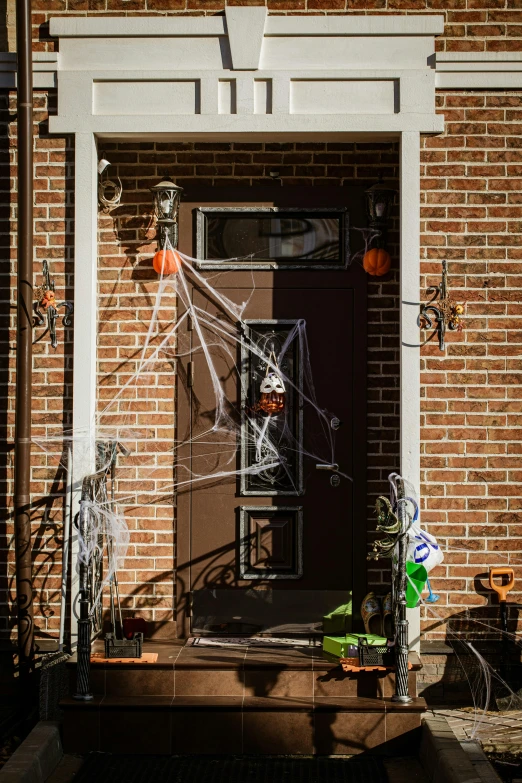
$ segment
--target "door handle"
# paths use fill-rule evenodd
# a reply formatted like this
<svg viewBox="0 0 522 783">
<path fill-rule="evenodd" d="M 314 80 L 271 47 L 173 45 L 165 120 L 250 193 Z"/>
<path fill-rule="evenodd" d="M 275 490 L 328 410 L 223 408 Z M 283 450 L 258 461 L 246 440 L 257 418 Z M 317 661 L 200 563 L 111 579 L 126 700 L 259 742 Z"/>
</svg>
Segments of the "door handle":
<svg viewBox="0 0 522 783">
<path fill-rule="evenodd" d="M 339 465 L 336 463 L 329 464 L 323 463 L 318 463 L 320 464 L 316 464 L 316 469 L 321 470 L 336 472 L 340 471 L 339 470 Z"/>
</svg>

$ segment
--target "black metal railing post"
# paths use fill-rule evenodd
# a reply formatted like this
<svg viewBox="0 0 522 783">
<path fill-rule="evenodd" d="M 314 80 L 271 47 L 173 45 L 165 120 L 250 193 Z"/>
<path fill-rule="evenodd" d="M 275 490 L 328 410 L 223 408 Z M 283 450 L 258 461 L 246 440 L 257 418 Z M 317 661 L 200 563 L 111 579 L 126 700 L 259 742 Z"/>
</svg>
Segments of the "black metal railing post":
<svg viewBox="0 0 522 783">
<path fill-rule="evenodd" d="M 88 565 L 80 558 L 79 579 L 79 600 L 80 616 L 78 622 L 77 671 L 77 682 L 74 698 L 78 700 L 89 701 L 93 699 L 90 684 L 91 631 L 92 627 L 90 613 Z M 88 535 L 87 529 L 88 525 L 88 512 L 85 504 L 89 494 L 89 484 L 87 478 L 83 483 L 78 525 L 80 538 L 84 541 Z"/>
<path fill-rule="evenodd" d="M 397 479 L 397 513 L 400 524 L 400 534 L 398 542 L 398 547 L 395 586 L 395 600 L 397 608 L 395 630 L 395 658 L 396 662 L 395 683 L 395 693 L 391 700 L 396 702 L 407 703 L 412 700 L 409 694 L 408 669 L 408 621 L 406 617 L 406 565 L 408 521 L 404 501 L 404 483 L 402 479 Z"/>
</svg>

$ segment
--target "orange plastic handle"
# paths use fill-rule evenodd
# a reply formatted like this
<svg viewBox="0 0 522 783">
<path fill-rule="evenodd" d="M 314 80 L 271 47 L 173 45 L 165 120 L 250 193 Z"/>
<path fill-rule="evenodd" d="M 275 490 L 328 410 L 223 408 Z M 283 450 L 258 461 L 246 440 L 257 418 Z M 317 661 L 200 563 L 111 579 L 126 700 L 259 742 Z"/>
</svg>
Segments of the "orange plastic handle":
<svg viewBox="0 0 522 783">
<path fill-rule="evenodd" d="M 498 594 L 500 601 L 505 602 L 507 599 L 507 594 L 514 586 L 515 580 L 514 571 L 512 568 L 504 567 L 498 567 L 496 568 L 491 568 L 489 572 L 489 582 L 490 588 Z M 505 585 L 496 584 L 494 581 L 494 576 L 505 576 L 509 577 L 509 582 Z"/>
</svg>

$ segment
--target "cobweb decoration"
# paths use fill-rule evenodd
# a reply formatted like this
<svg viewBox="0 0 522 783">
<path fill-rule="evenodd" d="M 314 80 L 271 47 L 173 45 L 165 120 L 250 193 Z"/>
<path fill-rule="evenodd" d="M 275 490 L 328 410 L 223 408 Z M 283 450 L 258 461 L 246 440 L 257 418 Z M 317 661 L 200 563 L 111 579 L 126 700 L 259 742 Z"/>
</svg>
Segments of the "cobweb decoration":
<svg viewBox="0 0 522 783">
<path fill-rule="evenodd" d="M 290 478 L 287 468 L 289 456 L 295 459 L 307 457 L 319 462 L 335 463 L 335 434 L 329 422 L 335 415 L 319 405 L 315 391 L 305 321 L 301 319 L 292 325 L 277 354 L 273 354 L 273 344 L 263 345 L 262 335 L 242 318 L 249 301 L 237 303 L 213 286 L 211 280 L 198 272 L 193 259 L 178 252 L 183 265 L 176 274 L 160 278 L 152 314 L 136 370 L 97 415 L 95 426 L 97 440 L 119 440 L 132 451 L 137 436 L 125 419 L 125 409 L 132 411 L 133 399 L 127 400 L 129 390 L 138 388 L 145 375 L 154 371 L 160 361 L 178 362 L 182 357 L 203 355 L 205 377 L 212 392 L 213 405 L 207 405 L 209 419 L 207 428 L 192 437 L 180 437 L 173 443 L 172 454 L 177 473 L 172 482 L 163 482 L 157 493 L 165 497 L 193 484 L 252 474 L 281 470 Z M 307 445 L 299 442 L 284 413 L 274 415 L 261 415 L 244 404 L 248 394 L 240 356 L 245 353 L 281 377 L 287 390 L 291 390 L 300 408 L 306 411 Z M 163 300 L 172 292 L 177 296 L 179 317 L 165 329 L 159 320 Z M 252 465 L 238 467 L 237 458 L 241 434 L 249 433 L 256 459 Z M 297 342 L 301 365 L 302 384 L 284 372 L 285 358 Z M 205 301 L 212 303 L 216 312 L 212 312 L 194 302 L 191 296 L 191 285 L 204 294 Z M 116 409 L 121 423 L 115 429 L 107 423 Z M 201 455 L 185 455 L 187 445 L 201 447 Z M 117 498 L 120 504 L 136 501 L 136 494 Z M 234 379 L 235 398 L 230 393 L 230 377 Z M 188 319 L 191 325 L 191 332 L 181 328 Z M 225 367 L 229 378 L 222 378 Z M 213 458 L 216 466 L 209 470 Z M 294 486 L 295 493 L 299 495 L 299 488 Z"/>
<path fill-rule="evenodd" d="M 244 302 L 235 302 L 213 284 L 216 278 L 222 288 L 225 272 L 218 271 L 214 277 L 200 274 L 194 259 L 177 251 L 181 260 L 181 269 L 172 276 L 160 276 L 151 316 L 134 369 L 86 430 L 67 431 L 47 429 L 46 437 L 34 441 L 48 455 L 49 464 L 55 464 L 55 453 L 62 448 L 66 454 L 72 443 L 78 460 L 92 451 L 93 442 L 122 444 L 130 459 L 122 458 L 121 467 L 125 468 L 136 454 L 141 430 L 133 422 L 133 405 L 147 397 L 145 389 L 153 384 L 158 368 L 166 366 L 179 368 L 182 357 L 203 356 L 213 405 L 205 405 L 210 417 L 205 428 L 193 437 L 179 433 L 172 446 L 147 468 L 146 476 L 155 482 L 156 489 L 153 495 L 140 492 L 139 485 L 131 494 L 118 493 L 117 504 L 105 492 L 97 493 L 85 503 L 90 524 L 88 534 L 79 537 L 79 564 L 103 560 L 108 567 L 92 598 L 92 613 L 100 610 L 104 589 L 124 563 L 130 539 L 129 529 L 122 508 L 170 501 L 179 493 L 196 486 L 237 480 L 242 475 L 270 474 L 293 480 L 288 467 L 291 458 L 331 464 L 336 462 L 335 433 L 330 424 L 335 415 L 320 404 L 316 394 L 305 320 L 293 324 L 275 356 L 252 325 L 245 322 L 244 313 L 255 291 L 253 271 L 251 292 Z M 238 357 L 246 354 L 269 371 L 277 372 L 306 414 L 306 444 L 299 442 L 284 414 L 261 415 L 244 404 L 249 395 Z M 475 707 L 475 736 L 479 736 L 482 720 L 490 704 L 494 681 L 501 681 L 500 675 L 469 640 L 463 639 L 459 626 L 463 619 L 451 619 L 443 609 L 424 602 L 419 595 L 425 618 L 434 620 L 424 633 L 443 625 L 450 645 L 462 644 L 476 662 L 472 672 L 463 664 Z M 297 344 L 301 361 L 303 383 L 299 385 L 285 371 L 285 358 Z M 243 467 L 237 463 L 242 431 L 250 440 L 245 446 L 256 454 L 252 464 Z M 485 633 L 500 635 L 500 629 L 484 620 L 467 617 L 466 621 Z M 409 517 L 418 499 L 412 484 L 406 483 L 405 511 Z M 443 553 L 474 552 L 472 545 L 467 549 L 439 541 Z M 214 312 L 191 299 L 191 287 L 203 294 L 203 300 L 213 304 Z M 222 371 L 224 367 L 235 382 L 236 393 L 231 397 Z M 111 470 L 108 463 L 98 465 L 94 480 Z M 164 479 L 164 464 L 175 465 L 174 477 Z M 512 565 L 522 563 L 522 557 L 504 552 Z M 189 459 L 187 452 L 201 447 L 201 458 Z M 373 237 L 369 232 L 363 233 L 365 251 Z M 520 646 L 520 636 L 508 633 L 510 641 Z M 244 269 L 248 272 L 248 258 L 223 261 L 243 261 Z M 187 338 L 187 321 L 191 324 L 191 344 Z M 82 476 L 72 488 L 79 491 L 83 480 Z M 350 476 L 340 471 L 339 476 L 351 481 Z M 176 311 L 171 303 L 175 297 L 178 301 Z M 117 427 L 110 424 L 116 417 Z"/>
<path fill-rule="evenodd" d="M 315 388 L 305 320 L 293 321 L 275 352 L 273 344 L 243 317 L 255 290 L 254 279 L 245 301 L 235 302 L 213 284 L 215 276 L 223 287 L 223 271 L 213 277 L 200 274 L 193 258 L 176 251 L 181 262 L 179 272 L 169 276 L 160 275 L 149 322 L 134 364 L 125 381 L 97 414 L 88 430 L 53 434 L 49 429 L 45 438 L 36 442 L 43 450 L 56 452 L 57 444 L 68 449 L 71 441 L 78 459 L 92 451 L 93 444 L 119 444 L 131 458 L 120 458 L 119 473 L 136 457 L 141 476 L 132 492 L 108 498 L 105 484 L 112 466 L 99 460 L 92 478 L 93 487 L 105 486 L 103 491 L 95 490 L 83 504 L 89 523 L 85 536 L 78 529 L 79 557 L 77 564 L 103 560 L 109 565 L 93 599 L 93 611 L 101 605 L 103 590 L 123 564 L 131 536 L 122 509 L 173 500 L 177 494 L 195 486 L 234 481 L 241 476 L 270 476 L 275 491 L 280 480 L 295 494 L 302 492 L 289 465 L 308 459 L 316 463 L 335 463 L 335 434 L 330 424 L 335 415 L 318 403 Z M 197 398 L 194 403 L 199 423 L 205 423 L 195 434 L 178 432 L 169 449 L 147 458 L 151 464 L 144 465 L 138 451 L 144 428 L 136 425 L 135 412 L 154 384 L 158 369 L 177 367 L 177 383 L 181 384 L 180 361 L 185 357 L 203 357 L 204 372 L 212 402 L 202 407 Z M 304 417 L 306 438 L 299 438 L 287 417 L 287 410 L 276 414 L 263 414 L 248 404 L 249 382 L 241 370 L 245 355 L 267 371 L 277 373 Z M 297 349 L 300 364 L 299 383 L 285 371 L 287 357 Z M 256 456 L 246 464 L 238 460 L 240 445 Z M 145 493 L 140 490 L 141 479 L 154 481 L 154 493 Z M 97 453 L 115 455 L 115 448 L 104 448 Z M 165 464 L 175 468 L 165 480 Z M 72 489 L 80 489 L 85 477 L 81 478 Z M 248 274 L 250 257 L 242 260 Z M 340 470 L 339 475 L 346 480 L 352 479 Z M 201 294 L 196 302 L 191 290 Z"/>
<path fill-rule="evenodd" d="M 82 564 L 93 570 L 99 564 L 107 564 L 107 569 L 99 569 L 103 575 L 100 580 L 90 579 L 92 591 L 91 597 L 90 615 L 96 615 L 101 605 L 104 588 L 113 580 L 119 570 L 123 568 L 130 540 L 130 532 L 124 516 L 121 512 L 110 508 L 106 503 L 88 500 L 82 500 L 82 507 L 87 522 L 83 536 L 78 529 L 78 556 L 77 571 Z"/>
</svg>

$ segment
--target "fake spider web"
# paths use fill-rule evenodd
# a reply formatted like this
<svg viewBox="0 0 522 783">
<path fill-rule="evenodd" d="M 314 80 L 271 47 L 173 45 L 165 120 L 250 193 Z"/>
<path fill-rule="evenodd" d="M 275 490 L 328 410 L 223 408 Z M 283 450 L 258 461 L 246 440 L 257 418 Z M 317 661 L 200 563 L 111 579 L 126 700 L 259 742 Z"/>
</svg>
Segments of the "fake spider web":
<svg viewBox="0 0 522 783">
<path fill-rule="evenodd" d="M 254 278 L 248 299 L 238 304 L 213 285 L 213 277 L 198 273 L 195 259 L 178 252 L 182 267 L 173 275 L 160 277 L 152 314 L 135 369 L 98 414 L 88 430 L 46 435 L 45 440 L 35 441 L 45 451 L 55 451 L 55 442 L 66 443 L 80 453 L 90 451 L 93 443 L 101 443 L 91 489 L 82 504 L 89 523 L 84 537 L 77 532 L 79 552 L 77 566 L 105 563 L 103 575 L 91 589 L 91 615 L 95 627 L 100 628 L 103 592 L 123 566 L 131 538 L 123 507 L 159 503 L 195 486 L 232 481 L 248 476 L 270 476 L 275 490 L 283 479 L 298 495 L 300 490 L 290 466 L 300 460 L 310 463 L 335 464 L 335 433 L 330 424 L 335 415 L 322 406 L 316 395 L 305 320 L 293 322 L 279 345 L 243 318 L 254 291 Z M 118 502 L 108 496 L 103 477 L 109 474 L 118 448 L 122 453 L 118 469 L 125 468 L 125 456 L 135 452 L 140 436 L 132 422 L 135 405 L 148 396 L 144 391 L 166 361 L 178 369 L 182 359 L 202 357 L 213 405 L 205 405 L 211 416 L 206 426 L 195 435 L 174 440 L 172 448 L 163 451 L 161 461 L 148 467 L 147 477 L 156 483 L 153 498 L 137 491 L 118 494 Z M 472 667 L 462 664 L 472 696 L 475 715 L 473 736 L 479 736 L 484 715 L 490 705 L 495 684 L 502 685 L 513 696 L 513 705 L 520 706 L 517 694 L 506 684 L 498 670 L 461 633 L 462 618 L 454 619 L 419 595 L 425 618 L 433 620 L 433 627 L 444 626 L 450 646 L 462 645 L 475 662 Z M 276 373 L 294 404 L 305 416 L 307 437 L 301 441 L 288 419 L 288 410 L 275 415 L 262 414 L 252 406 L 252 392 L 241 366 L 246 357 L 257 363 L 260 375 Z M 466 621 L 481 632 L 500 634 L 520 647 L 520 637 L 503 631 L 489 623 L 469 616 Z M 287 358 L 297 346 L 302 372 L 299 384 L 285 369 Z M 191 294 L 192 288 L 203 293 L 207 301 L 213 303 L 214 312 L 196 303 Z M 444 553 L 473 553 L 473 548 L 450 546 L 447 542 L 440 545 Z M 237 463 L 240 446 L 256 457 L 247 466 Z M 224 367 L 235 382 L 236 393 L 230 396 L 221 371 Z M 358 262 L 373 238 L 373 232 L 362 230 L 365 250 L 350 260 Z M 177 467 L 173 479 L 162 480 L 165 464 Z M 410 514 L 414 488 L 407 484 L 406 515 Z M 508 552 L 508 564 L 521 563 L 522 559 Z M 112 414 L 117 414 L 118 426 L 111 425 Z M 222 288 L 223 271 L 216 275 Z M 339 471 L 342 481 L 352 479 Z M 190 321 L 190 343 L 186 327 Z M 177 310 L 171 305 L 177 299 Z"/>
<path fill-rule="evenodd" d="M 303 476 L 318 464 L 335 465 L 335 414 L 319 403 L 315 389 L 305 319 L 286 322 L 284 332 L 262 329 L 243 318 L 255 290 L 254 279 L 245 301 L 236 302 L 222 292 L 224 273 L 202 275 L 197 269 L 195 259 L 176 251 L 181 266 L 175 274 L 160 275 L 151 315 L 134 368 L 100 411 L 88 430 L 54 436 L 48 431 L 45 441 L 36 441 L 47 452 L 58 440 L 75 450 L 77 462 L 89 453 L 96 452 L 96 473 L 78 480 L 73 490 L 83 489 L 81 508 L 86 523 L 83 530 L 77 523 L 78 556 L 77 569 L 83 564 L 92 571 L 93 563 L 100 565 L 98 581 L 92 578 L 90 591 L 91 617 L 99 627 L 105 586 L 111 585 L 124 564 L 131 535 L 122 509 L 175 501 L 176 496 L 195 487 L 263 478 L 269 491 L 258 494 L 302 494 Z M 198 422 L 182 431 L 179 425 L 171 443 L 157 453 L 138 455 L 147 429 L 136 424 L 136 413 L 148 399 L 148 390 L 154 387 L 157 372 L 169 367 L 175 370 L 180 395 L 187 392 L 188 379 L 183 376 L 188 360 L 198 364 L 198 391 L 202 391 L 204 400 L 193 395 L 191 416 Z M 258 407 L 263 383 L 275 379 L 277 388 L 283 388 L 284 410 L 270 414 Z M 108 495 L 107 485 L 112 470 L 111 494 L 134 457 L 140 475 L 131 491 Z M 154 492 L 142 492 L 141 485 L 153 482 Z M 242 261 L 248 275 L 250 257 L 225 261 Z M 340 480 L 351 480 L 349 475 L 337 469 Z M 113 469 L 119 451 L 118 470 Z M 162 258 L 172 249 L 165 246 Z M 245 374 L 245 364 L 254 368 Z"/>
<path fill-rule="evenodd" d="M 173 362 L 181 371 L 181 360 L 189 357 L 193 363 L 201 356 L 203 380 L 198 385 L 205 387 L 205 400 L 193 399 L 199 423 L 207 421 L 208 426 L 187 434 L 179 433 L 170 452 L 177 471 L 174 480 L 162 483 L 158 490 L 159 495 L 165 497 L 195 484 L 252 474 L 281 474 L 290 483 L 293 494 L 301 494 L 298 485 L 288 466 L 304 457 L 323 463 L 335 464 L 335 433 L 330 424 L 335 415 L 320 405 L 315 392 L 305 321 L 301 319 L 291 324 L 282 342 L 278 346 L 275 334 L 258 331 L 242 318 L 251 296 L 241 304 L 233 301 L 195 269 L 195 260 L 176 251 L 183 264 L 176 274 L 160 277 L 152 315 L 136 370 L 97 416 L 96 427 L 97 438 L 105 441 L 116 440 L 131 448 L 137 439 L 125 419 L 125 409 L 132 416 L 134 399 L 126 400 L 126 393 L 132 388 L 140 398 L 140 382 L 148 373 L 153 373 L 161 361 Z M 250 359 L 257 364 L 258 373 L 277 376 L 283 383 L 286 397 L 294 397 L 292 410 L 299 409 L 306 418 L 307 439 L 299 439 L 289 420 L 288 404 L 280 414 L 262 413 L 253 401 L 250 380 L 242 370 L 241 364 Z M 160 314 L 164 300 L 170 292 L 178 301 L 178 317 L 166 328 L 160 329 Z M 286 357 L 297 348 L 300 380 L 285 372 Z M 252 465 L 238 465 L 238 449 L 242 438 L 244 446 L 256 454 Z M 192 286 L 204 295 L 204 301 L 215 309 L 198 305 L 191 293 Z M 115 429 L 110 426 L 111 413 L 117 408 L 120 424 Z M 119 497 L 119 504 L 136 500 L 133 494 Z M 178 385 L 185 381 L 178 371 Z M 273 482 L 274 490 L 278 490 L 277 477 Z M 349 479 L 349 475 L 339 472 L 340 476 Z"/>
</svg>

